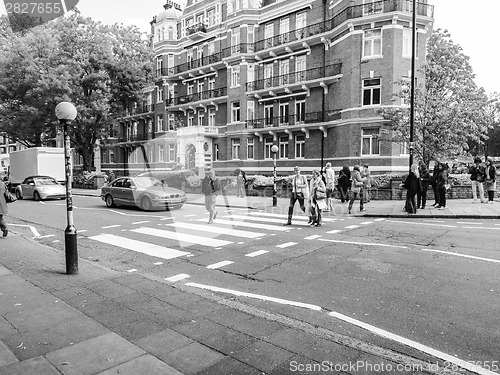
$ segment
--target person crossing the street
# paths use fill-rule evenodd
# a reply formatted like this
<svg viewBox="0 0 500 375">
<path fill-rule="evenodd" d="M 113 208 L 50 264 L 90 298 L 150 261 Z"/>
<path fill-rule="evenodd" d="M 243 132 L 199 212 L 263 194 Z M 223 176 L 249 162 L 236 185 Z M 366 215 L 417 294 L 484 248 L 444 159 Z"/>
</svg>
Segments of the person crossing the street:
<svg viewBox="0 0 500 375">
<path fill-rule="evenodd" d="M 303 212 L 306 210 L 304 202 L 309 196 L 309 191 L 307 182 L 307 178 L 300 173 L 300 169 L 297 165 L 294 169 L 295 174 L 292 178 L 292 189 L 290 197 L 288 212 L 288 221 L 283 225 L 292 225 L 292 220 L 293 212 L 296 201 L 298 200 L 300 207 Z"/>
<path fill-rule="evenodd" d="M 202 182 L 202 192 L 205 197 L 205 207 L 209 214 L 209 219 L 208 224 L 212 224 L 216 217 L 218 213 L 216 210 L 216 203 L 217 197 L 221 190 L 221 184 L 220 180 L 216 176 L 214 168 L 210 168 L 207 175 Z"/>
</svg>

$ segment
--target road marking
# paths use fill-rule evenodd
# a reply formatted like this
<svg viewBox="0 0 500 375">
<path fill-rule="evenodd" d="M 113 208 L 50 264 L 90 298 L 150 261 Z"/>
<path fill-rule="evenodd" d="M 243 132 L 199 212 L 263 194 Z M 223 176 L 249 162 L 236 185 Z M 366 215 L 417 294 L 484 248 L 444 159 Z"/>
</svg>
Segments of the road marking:
<svg viewBox="0 0 500 375">
<path fill-rule="evenodd" d="M 207 237 L 200 236 L 174 232 L 152 228 L 144 227 L 139 228 L 130 230 L 133 232 L 165 238 L 176 240 L 180 242 L 184 242 L 192 244 L 196 244 L 213 247 L 218 247 L 227 245 L 233 243 L 232 241 L 221 240 Z"/>
<path fill-rule="evenodd" d="M 109 210 L 101 209 L 99 209 L 108 212 L 110 212 L 124 216 L 139 217 L 143 217 L 150 218 L 154 217 L 155 218 L 164 218 L 164 216 L 157 215 L 143 214 L 131 214 L 118 211 L 110 209 Z"/>
<path fill-rule="evenodd" d="M 137 272 L 137 269 L 130 269 L 126 271 L 130 273 Z"/>
<path fill-rule="evenodd" d="M 196 231 L 201 231 L 213 233 L 217 233 L 226 235 L 233 236 L 248 238 L 255 238 L 264 236 L 266 234 L 261 233 L 246 231 L 224 228 L 213 225 L 204 225 L 179 222 L 174 223 L 166 224 L 168 226 L 173 226 L 179 228 L 190 229 Z"/>
<path fill-rule="evenodd" d="M 59 240 L 54 240 L 53 243 L 58 243 L 61 241 Z"/>
<path fill-rule="evenodd" d="M 284 248 L 292 246 L 298 244 L 294 242 L 289 242 L 279 245 L 275 246 L 278 248 Z"/>
<path fill-rule="evenodd" d="M 330 312 L 329 315 L 336 318 L 367 330 L 378 335 L 403 344 L 421 351 L 448 362 L 453 363 L 460 367 L 482 375 L 498 375 L 498 373 L 487 370 L 473 363 L 468 362 L 442 352 L 414 341 L 379 328 L 369 324 L 336 312 Z"/>
<path fill-rule="evenodd" d="M 262 221 L 268 223 L 285 223 L 283 222 L 287 219 L 277 219 L 260 217 L 256 217 L 241 215 L 233 215 L 224 217 L 231 217 L 235 219 L 247 220 L 258 221 Z M 307 226 L 309 225 L 306 222 L 302 223 L 294 224 L 297 225 Z M 306 216 L 305 219 L 309 219 Z"/>
<path fill-rule="evenodd" d="M 280 214 L 264 212 L 250 212 L 246 215 L 256 216 L 273 217 L 277 218 L 281 218 L 285 221 L 288 217 L 289 216 L 285 214 Z M 308 220 L 309 218 L 305 216 L 297 216 L 293 218 L 299 220 Z M 338 219 L 334 218 L 327 218 L 323 217 L 322 220 L 325 221 L 334 221 Z"/>
<path fill-rule="evenodd" d="M 387 244 L 367 243 L 362 242 L 346 241 L 328 239 L 320 238 L 319 241 L 331 242 L 338 243 L 342 243 L 359 245 L 378 246 L 385 247 L 398 248 L 402 248 L 406 249 L 409 247 L 403 246 L 391 245 Z"/>
<path fill-rule="evenodd" d="M 252 228 L 257 229 L 261 229 L 275 231 L 287 231 L 291 228 L 287 227 L 271 225 L 256 223 L 241 221 L 236 221 L 220 219 L 216 219 L 216 224 L 221 224 L 233 226 L 243 226 Z M 198 219 L 195 221 L 206 221 L 206 219 Z"/>
<path fill-rule="evenodd" d="M 171 217 L 168 217 L 160 219 L 160 221 L 167 220 L 173 220 L 173 218 Z"/>
<path fill-rule="evenodd" d="M 472 225 L 481 225 L 484 223 L 469 222 L 457 222 L 457 224 L 461 224 Z"/>
<path fill-rule="evenodd" d="M 106 229 L 119 227 L 122 225 L 108 225 L 110 226 L 106 226 L 102 227 L 102 229 Z"/>
<path fill-rule="evenodd" d="M 167 281 L 172 282 L 176 282 L 190 277 L 189 275 L 185 274 L 180 274 L 167 278 L 164 279 Z"/>
<path fill-rule="evenodd" d="M 156 265 L 161 265 L 164 263 L 162 262 L 156 262 L 152 264 Z"/>
<path fill-rule="evenodd" d="M 368 222 L 363 222 L 359 224 L 361 225 L 366 225 L 374 223 L 371 221 L 366 221 Z"/>
<path fill-rule="evenodd" d="M 133 222 L 132 225 L 142 224 L 146 223 L 148 223 L 151 221 L 140 221 L 138 222 Z"/>
<path fill-rule="evenodd" d="M 88 238 L 94 240 L 104 243 L 123 248 L 142 253 L 164 259 L 171 259 L 190 254 L 190 253 L 169 248 L 127 238 L 109 234 L 96 235 Z"/>
<path fill-rule="evenodd" d="M 211 265 L 209 265 L 205 268 L 211 269 L 215 269 L 223 267 L 235 263 L 231 261 L 222 261 Z"/>
<path fill-rule="evenodd" d="M 465 229 L 483 229 L 496 230 L 500 230 L 500 228 L 490 227 L 479 227 L 481 228 L 475 227 L 462 227 Z"/>
<path fill-rule="evenodd" d="M 383 221 L 386 219 L 382 218 L 378 218 L 373 221 L 377 222 Z"/>
<path fill-rule="evenodd" d="M 306 240 L 313 240 L 321 237 L 321 235 L 312 235 L 307 237 L 303 238 Z"/>
<path fill-rule="evenodd" d="M 51 235 L 38 236 L 38 239 L 49 238 L 51 237 L 55 237 L 55 235 L 53 234 L 49 234 Z"/>
<path fill-rule="evenodd" d="M 332 230 L 325 233 L 331 234 L 335 234 L 340 232 L 343 230 Z"/>
<path fill-rule="evenodd" d="M 9 222 L 9 226 L 12 226 L 25 227 L 29 228 L 34 236 L 35 237 L 39 238 L 40 236 L 39 232 L 37 230 L 34 226 L 18 224 L 10 224 Z"/>
<path fill-rule="evenodd" d="M 496 263 L 500 263 L 500 260 L 488 258 L 479 257 L 475 256 L 451 252 L 424 248 L 420 250 L 441 253 L 451 255 L 473 259 L 486 261 Z"/>
<path fill-rule="evenodd" d="M 252 298 L 279 303 L 281 304 L 305 308 L 316 311 L 320 311 L 321 307 L 314 305 L 298 302 L 283 299 L 261 295 L 250 293 L 242 292 L 234 290 L 212 286 L 195 283 L 187 283 L 184 285 L 188 286 L 201 289 L 210 290 L 215 292 L 219 292 L 239 296 Z"/>
<path fill-rule="evenodd" d="M 351 226 L 346 226 L 345 229 L 353 229 L 361 227 L 358 225 L 349 225 Z"/>
<path fill-rule="evenodd" d="M 427 225 L 439 227 L 456 228 L 458 227 L 455 225 L 437 225 L 434 223 L 439 222 L 445 222 L 443 221 L 437 221 L 429 223 L 423 223 L 411 221 L 409 222 L 405 221 L 389 220 L 385 220 L 388 222 L 403 224 L 420 225 Z"/>
<path fill-rule="evenodd" d="M 249 253 L 244 256 L 251 257 L 255 257 L 261 255 L 262 255 L 269 252 L 270 251 L 263 250 L 259 250 L 251 253 Z"/>
<path fill-rule="evenodd" d="M 193 214 L 187 214 L 189 215 L 184 215 L 184 217 L 194 217 L 198 215 Z"/>
<path fill-rule="evenodd" d="M 83 230 L 79 229 L 78 231 L 77 229 L 77 233 L 83 233 L 89 231 L 87 230 Z"/>
</svg>

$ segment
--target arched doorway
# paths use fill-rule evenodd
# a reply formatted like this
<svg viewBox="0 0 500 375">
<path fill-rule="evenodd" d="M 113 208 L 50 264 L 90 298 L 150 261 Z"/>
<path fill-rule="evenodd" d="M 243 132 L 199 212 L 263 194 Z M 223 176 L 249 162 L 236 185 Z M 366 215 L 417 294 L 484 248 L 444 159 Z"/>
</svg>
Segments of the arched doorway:
<svg viewBox="0 0 500 375">
<path fill-rule="evenodd" d="M 186 146 L 186 169 L 190 170 L 195 168 L 196 166 L 196 147 L 192 144 L 190 144 Z"/>
</svg>

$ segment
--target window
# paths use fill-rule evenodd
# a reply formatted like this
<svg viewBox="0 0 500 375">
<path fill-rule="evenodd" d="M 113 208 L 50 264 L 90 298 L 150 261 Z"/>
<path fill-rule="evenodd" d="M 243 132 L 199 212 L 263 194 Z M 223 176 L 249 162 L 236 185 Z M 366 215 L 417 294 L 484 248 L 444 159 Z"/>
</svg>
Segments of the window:
<svg viewBox="0 0 500 375">
<path fill-rule="evenodd" d="M 193 112 L 189 112 L 188 115 L 188 124 L 186 125 L 190 126 L 193 126 L 194 124 L 194 114 Z"/>
<path fill-rule="evenodd" d="M 158 87 L 157 94 L 158 94 L 157 98 L 157 102 L 162 102 L 163 100 L 163 87 Z"/>
<path fill-rule="evenodd" d="M 163 145 L 159 145 L 158 148 L 158 161 L 163 162 L 164 160 L 164 147 Z"/>
<path fill-rule="evenodd" d="M 233 160 L 238 159 L 239 159 L 240 147 L 240 139 L 238 138 L 233 138 L 231 141 L 231 156 Z"/>
<path fill-rule="evenodd" d="M 197 92 L 199 93 L 203 92 L 204 86 L 204 82 L 203 80 L 199 80 L 197 86 Z M 201 97 L 200 98 L 201 100 Z"/>
<path fill-rule="evenodd" d="M 219 145 L 216 143 L 215 142 L 213 149 L 213 161 L 218 161 L 219 159 Z"/>
<path fill-rule="evenodd" d="M 269 23 L 265 25 L 264 35 L 266 42 L 266 48 L 272 47 L 273 45 L 274 28 L 274 24 L 273 23 Z"/>
<path fill-rule="evenodd" d="M 285 60 L 280 60 L 279 65 L 279 84 L 281 85 L 285 85 L 289 83 L 289 69 L 290 63 L 289 59 L 283 59 Z"/>
<path fill-rule="evenodd" d="M 305 100 L 297 100 L 295 104 L 295 117 L 296 123 L 304 123 L 305 121 Z"/>
<path fill-rule="evenodd" d="M 265 125 L 268 126 L 272 126 L 273 124 L 273 104 L 266 104 L 264 107 Z"/>
<path fill-rule="evenodd" d="M 304 154 L 305 142 L 305 135 L 299 135 L 295 136 L 295 158 L 304 158 L 305 152 Z"/>
<path fill-rule="evenodd" d="M 265 138 L 264 141 L 264 159 L 269 159 L 273 158 L 273 157 L 271 149 L 273 145 L 273 139 L 271 138 Z"/>
<path fill-rule="evenodd" d="M 254 27 L 252 26 L 248 26 L 247 33 L 247 48 L 248 48 L 247 52 L 253 52 L 253 45 L 255 36 L 254 31 Z"/>
<path fill-rule="evenodd" d="M 265 88 L 273 86 L 272 85 L 272 80 L 273 68 L 273 64 L 271 63 L 269 63 L 264 65 L 264 86 Z"/>
<path fill-rule="evenodd" d="M 383 3 L 379 0 L 364 0 L 363 3 L 364 3 L 363 10 L 363 15 L 370 15 L 380 13 L 382 12 Z"/>
<path fill-rule="evenodd" d="M 279 158 L 288 158 L 289 146 L 288 140 L 289 140 L 288 136 L 281 136 L 283 137 L 279 137 Z"/>
<path fill-rule="evenodd" d="M 215 21 L 215 9 L 211 9 L 207 11 L 208 28 L 209 27 L 214 26 L 216 22 Z"/>
<path fill-rule="evenodd" d="M 203 126 L 204 124 L 204 112 L 205 111 L 201 110 L 199 111 L 198 112 L 198 126 Z"/>
<path fill-rule="evenodd" d="M 240 120 L 240 102 L 232 102 L 231 105 L 231 122 L 239 122 Z"/>
<path fill-rule="evenodd" d="M 409 146 L 408 142 L 402 142 L 398 145 L 400 145 L 400 155 L 409 155 Z"/>
<path fill-rule="evenodd" d="M 246 120 L 249 121 L 251 121 L 255 119 L 255 102 L 253 101 L 247 101 L 247 116 Z"/>
<path fill-rule="evenodd" d="M 174 28 L 171 26 L 169 26 L 168 29 L 168 38 L 169 40 L 173 40 L 175 39 L 174 34 L 175 36 L 174 32 Z"/>
<path fill-rule="evenodd" d="M 149 158 L 148 162 L 153 162 L 154 160 L 154 147 L 149 147 L 148 150 L 148 158 Z"/>
<path fill-rule="evenodd" d="M 215 43 L 214 41 L 210 41 L 208 44 L 208 54 L 209 56 L 214 54 L 215 52 Z"/>
<path fill-rule="evenodd" d="M 280 125 L 288 125 L 289 121 L 289 103 L 287 102 L 282 102 L 284 103 L 280 103 L 279 106 L 280 118 L 279 116 Z"/>
<path fill-rule="evenodd" d="M 381 81 L 380 77 L 375 79 L 367 79 L 363 80 L 363 106 L 376 105 L 381 105 Z"/>
<path fill-rule="evenodd" d="M 302 81 L 306 80 L 306 55 L 296 56 L 295 68 L 296 82 L 302 82 Z"/>
<path fill-rule="evenodd" d="M 174 114 L 170 113 L 168 113 L 168 130 L 172 131 L 175 130 L 175 119 Z"/>
<path fill-rule="evenodd" d="M 158 73 L 160 74 L 162 73 L 163 63 L 163 55 L 162 57 L 161 55 L 156 58 L 156 68 Z"/>
<path fill-rule="evenodd" d="M 280 43 L 287 43 L 289 40 L 289 18 L 288 17 L 280 19 Z"/>
<path fill-rule="evenodd" d="M 236 12 L 238 7 L 238 1 L 236 0 L 229 0 L 227 3 L 227 12 L 229 13 Z"/>
<path fill-rule="evenodd" d="M 231 69 L 231 87 L 235 87 L 240 86 L 240 67 L 239 65 L 237 66 L 232 66 Z"/>
<path fill-rule="evenodd" d="M 193 82 L 189 82 L 187 86 L 187 93 L 188 95 L 192 95 L 194 91 L 194 84 Z"/>
<path fill-rule="evenodd" d="M 168 157 L 170 162 L 171 162 L 176 160 L 175 149 L 175 145 L 173 144 L 169 144 L 168 147 Z"/>
<path fill-rule="evenodd" d="M 367 57 L 382 56 L 382 29 L 372 29 L 370 30 L 365 30 L 363 36 L 363 57 Z"/>
<path fill-rule="evenodd" d="M 254 159 L 254 138 L 247 138 L 247 159 Z"/>
<path fill-rule="evenodd" d="M 362 130 L 362 149 L 361 151 L 362 155 L 379 155 L 379 142 L 378 138 L 379 132 L 379 128 L 366 128 Z"/>
<path fill-rule="evenodd" d="M 301 12 L 296 14 L 296 35 L 298 39 L 300 39 L 304 37 L 304 30 L 301 29 L 304 29 L 306 26 L 306 12 Z"/>
<path fill-rule="evenodd" d="M 241 52 L 239 51 L 240 39 L 240 27 L 231 29 L 231 47 L 232 47 L 231 51 L 234 53 Z M 236 48 L 237 46 L 238 48 L 238 49 Z"/>
<path fill-rule="evenodd" d="M 214 90 L 215 88 L 215 78 L 209 78 L 208 81 L 208 90 Z"/>
<path fill-rule="evenodd" d="M 208 125 L 213 127 L 214 125 L 215 127 L 215 108 L 209 108 L 208 113 Z"/>
<path fill-rule="evenodd" d="M 159 132 L 163 131 L 163 117 L 162 115 L 158 115 L 157 118 L 157 126 L 156 131 Z"/>
<path fill-rule="evenodd" d="M 412 57 L 412 29 L 407 28 L 403 28 L 403 37 L 402 56 L 405 57 Z"/>
</svg>

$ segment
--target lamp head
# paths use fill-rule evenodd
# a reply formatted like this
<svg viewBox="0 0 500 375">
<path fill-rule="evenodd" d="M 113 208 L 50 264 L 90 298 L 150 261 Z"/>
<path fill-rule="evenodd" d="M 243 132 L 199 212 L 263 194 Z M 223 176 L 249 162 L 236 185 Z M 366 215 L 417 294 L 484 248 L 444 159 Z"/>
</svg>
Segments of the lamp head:
<svg viewBox="0 0 500 375">
<path fill-rule="evenodd" d="M 69 120 L 71 121 L 75 119 L 77 115 L 77 111 L 74 105 L 68 102 L 61 102 L 56 106 L 55 111 L 56 117 L 60 120 Z"/>
<path fill-rule="evenodd" d="M 271 147 L 271 151 L 274 153 L 278 152 L 279 149 L 277 145 L 274 145 Z"/>
</svg>

